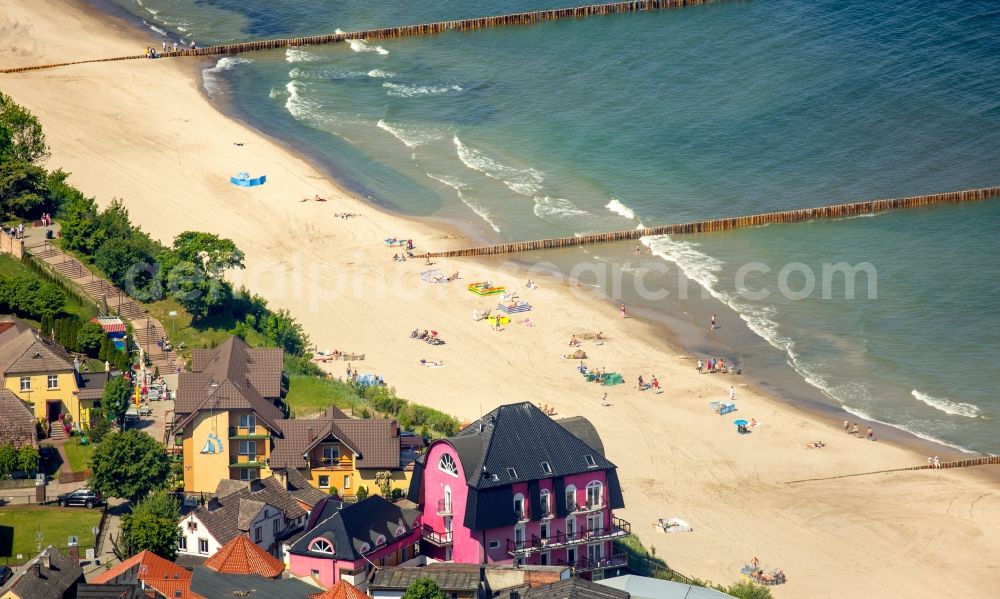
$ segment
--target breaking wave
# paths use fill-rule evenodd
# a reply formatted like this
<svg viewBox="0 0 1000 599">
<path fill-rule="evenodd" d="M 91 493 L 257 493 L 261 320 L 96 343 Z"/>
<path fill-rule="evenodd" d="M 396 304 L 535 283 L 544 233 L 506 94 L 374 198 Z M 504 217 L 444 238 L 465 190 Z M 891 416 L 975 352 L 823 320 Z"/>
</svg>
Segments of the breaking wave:
<svg viewBox="0 0 1000 599">
<path fill-rule="evenodd" d="M 219 59 L 214 67 L 203 69 L 202 73 L 203 77 L 203 86 L 207 93 L 212 96 L 220 90 L 221 80 L 220 73 L 231 70 L 242 64 L 252 63 L 252 60 L 238 57 L 223 57 Z"/>
<path fill-rule="evenodd" d="M 464 89 L 459 85 L 455 84 L 451 85 L 410 85 L 385 82 L 382 87 L 389 89 L 386 93 L 390 96 L 407 98 L 411 97 L 433 95 L 439 95 L 454 92 L 460 92 Z"/>
<path fill-rule="evenodd" d="M 380 118 L 376 125 L 379 128 L 389 133 L 395 137 L 408 147 L 412 149 L 430 142 L 441 139 L 442 135 L 435 131 L 397 124 L 391 124 Z"/>
<path fill-rule="evenodd" d="M 910 392 L 914 398 L 927 405 L 947 414 L 971 418 L 975 418 L 979 416 L 980 408 L 972 404 L 957 402 L 944 398 L 937 398 L 914 389 Z"/>
<path fill-rule="evenodd" d="M 479 151 L 464 144 L 456 135 L 452 138 L 459 158 L 468 168 L 482 173 L 488 177 L 501 181 L 510 189 L 518 194 L 533 197 L 541 188 L 541 184 L 544 180 L 544 174 L 532 168 L 519 169 L 502 164 Z"/>
<path fill-rule="evenodd" d="M 354 52 L 375 52 L 381 55 L 388 55 L 389 51 L 379 45 L 373 47 L 369 46 L 362 40 L 353 39 L 351 40 L 347 40 L 350 47 Z"/>
<path fill-rule="evenodd" d="M 635 214 L 633 210 L 625 205 L 619 200 L 613 196 L 611 200 L 605 207 L 610 211 L 623 217 L 631 220 L 635 220 Z"/>
<path fill-rule="evenodd" d="M 430 173 L 426 173 L 428 177 L 456 190 L 457 195 L 461 201 L 488 224 L 495 232 L 499 233 L 500 229 L 491 218 L 489 211 L 480 204 L 468 196 L 465 192 L 467 188 L 466 184 L 457 178 L 444 175 L 434 175 Z"/>
</svg>

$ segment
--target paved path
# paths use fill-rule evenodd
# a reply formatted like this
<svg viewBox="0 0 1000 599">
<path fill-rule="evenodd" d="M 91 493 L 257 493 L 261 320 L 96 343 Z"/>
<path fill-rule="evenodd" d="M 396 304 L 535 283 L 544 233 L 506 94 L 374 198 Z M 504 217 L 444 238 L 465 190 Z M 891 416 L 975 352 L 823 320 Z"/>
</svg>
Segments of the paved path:
<svg viewBox="0 0 1000 599">
<path fill-rule="evenodd" d="M 78 260 L 60 249 L 57 244 L 45 238 L 45 229 L 40 227 L 29 227 L 25 229 L 24 242 L 26 251 L 49 266 L 56 272 L 72 282 L 85 294 L 96 302 L 106 313 L 117 315 L 132 325 L 136 341 L 149 357 L 152 365 L 164 373 L 176 372 L 180 363 L 174 351 L 166 351 L 155 344 L 158 339 L 167 339 L 167 334 L 163 325 L 123 291 L 96 275 Z M 56 223 L 49 228 L 57 232 L 60 226 Z"/>
</svg>

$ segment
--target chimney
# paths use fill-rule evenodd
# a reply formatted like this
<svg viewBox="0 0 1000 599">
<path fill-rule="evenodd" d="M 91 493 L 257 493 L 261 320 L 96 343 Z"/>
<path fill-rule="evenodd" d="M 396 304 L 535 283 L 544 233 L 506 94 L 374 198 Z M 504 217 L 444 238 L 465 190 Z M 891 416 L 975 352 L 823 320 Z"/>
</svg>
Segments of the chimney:
<svg viewBox="0 0 1000 599">
<path fill-rule="evenodd" d="M 218 498 L 214 496 L 208 500 L 207 507 L 208 511 L 211 512 L 221 507 L 221 503 L 219 502 Z"/>
<path fill-rule="evenodd" d="M 80 559 L 79 554 L 79 545 L 74 543 L 68 546 L 67 551 L 68 557 L 75 562 L 79 562 Z"/>
<path fill-rule="evenodd" d="M 34 565 L 35 574 L 36 578 L 41 578 L 42 576 L 42 570 L 41 572 L 42 565 L 40 562 L 36 562 Z"/>
<path fill-rule="evenodd" d="M 289 490 L 287 472 L 284 470 L 272 470 L 272 475 L 279 483 L 282 489 Z"/>
<path fill-rule="evenodd" d="M 79 373 L 81 365 L 81 363 L 78 357 L 74 357 L 73 363 L 74 367 L 74 370 L 78 373 Z"/>
<path fill-rule="evenodd" d="M 307 430 L 307 434 L 308 444 L 312 444 L 315 439 L 314 429 L 310 426 Z"/>
</svg>

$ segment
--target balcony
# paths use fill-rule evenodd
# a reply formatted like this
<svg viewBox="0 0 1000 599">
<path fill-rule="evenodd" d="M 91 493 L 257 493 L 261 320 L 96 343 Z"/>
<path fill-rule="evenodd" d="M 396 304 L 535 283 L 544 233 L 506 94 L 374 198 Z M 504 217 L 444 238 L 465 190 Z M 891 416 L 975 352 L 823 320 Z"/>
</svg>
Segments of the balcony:
<svg viewBox="0 0 1000 599">
<path fill-rule="evenodd" d="M 263 456 L 249 455 L 239 455 L 237 456 L 230 456 L 230 468 L 262 468 L 266 467 L 266 463 L 263 461 L 259 461 Z"/>
<path fill-rule="evenodd" d="M 567 512 L 572 513 L 585 513 L 604 509 L 606 506 L 602 500 L 600 501 L 588 501 L 584 503 L 571 502 L 567 502 Z"/>
<path fill-rule="evenodd" d="M 336 471 L 350 471 L 354 470 L 352 461 L 350 456 L 344 455 L 338 458 L 320 457 L 311 456 L 310 463 L 310 468 L 315 470 Z"/>
<path fill-rule="evenodd" d="M 261 426 L 246 427 L 240 426 L 239 427 L 229 426 L 229 438 L 232 439 L 242 440 L 265 439 L 269 437 L 269 434 L 265 428 Z"/>
<path fill-rule="evenodd" d="M 508 554 L 514 557 L 521 557 L 537 552 L 586 543 L 598 542 L 627 536 L 631 534 L 630 523 L 619 518 L 612 516 L 612 526 L 608 527 L 584 530 L 570 533 L 558 532 L 543 539 L 533 534 L 531 539 L 519 542 L 508 539 Z"/>
<path fill-rule="evenodd" d="M 596 559 L 583 558 L 572 562 L 567 562 L 563 560 L 559 560 L 558 565 L 569 566 L 578 572 L 588 572 L 613 567 L 621 567 L 628 566 L 628 554 L 623 552 L 616 553 L 609 557 L 604 557 Z"/>
<path fill-rule="evenodd" d="M 441 533 L 435 531 L 428 525 L 424 525 L 422 528 L 422 535 L 423 539 L 438 547 L 444 547 L 452 545 L 453 539 L 453 533 L 449 531 Z"/>
<path fill-rule="evenodd" d="M 437 514 L 443 516 L 450 516 L 453 514 L 453 510 L 452 501 L 445 499 L 440 499 L 437 504 Z"/>
</svg>

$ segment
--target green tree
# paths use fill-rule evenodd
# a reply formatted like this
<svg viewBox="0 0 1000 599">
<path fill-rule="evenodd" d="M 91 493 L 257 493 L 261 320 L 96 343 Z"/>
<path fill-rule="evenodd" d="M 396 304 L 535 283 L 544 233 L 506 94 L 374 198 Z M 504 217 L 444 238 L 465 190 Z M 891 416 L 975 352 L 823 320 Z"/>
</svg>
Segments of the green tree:
<svg viewBox="0 0 1000 599">
<path fill-rule="evenodd" d="M 747 580 L 743 580 L 730 585 L 728 588 L 720 586 L 717 589 L 739 599 L 772 599 L 773 595 L 768 587 Z"/>
<path fill-rule="evenodd" d="M 235 268 L 244 269 L 244 253 L 238 249 L 233 241 L 209 233 L 190 231 L 185 231 L 174 238 L 173 248 L 179 260 L 183 262 L 190 262 L 200 266 L 205 275 L 210 278 L 219 279 L 224 275 L 225 271 Z"/>
<path fill-rule="evenodd" d="M 448 599 L 444 592 L 435 581 L 429 578 L 419 578 L 411 584 L 403 595 L 401 599 Z"/>
<path fill-rule="evenodd" d="M 77 251 L 89 256 L 93 255 L 103 240 L 102 235 L 99 234 L 100 226 L 99 214 L 96 203 L 93 198 L 87 198 L 78 192 L 74 194 L 67 194 L 60 211 L 61 241 L 64 248 Z M 50 180 L 50 190 L 52 184 Z"/>
<path fill-rule="evenodd" d="M 13 159 L 34 163 L 48 155 L 48 148 L 41 125 L 37 118 L 21 106 L 16 103 L 7 95 L 0 93 L 0 129 L 5 130 L 10 142 L 9 153 Z"/>
<path fill-rule="evenodd" d="M 97 357 L 103 341 L 107 337 L 101 326 L 95 323 L 89 322 L 83 324 L 77 334 L 77 345 L 81 351 L 93 358 Z"/>
<path fill-rule="evenodd" d="M 4 212 L 19 216 L 28 217 L 40 215 L 46 209 L 48 192 L 47 185 L 46 172 L 41 168 L 25 161 L 15 160 L 0 163 L 0 207 Z"/>
<path fill-rule="evenodd" d="M 5 479 L 9 477 L 11 472 L 16 469 L 17 463 L 17 452 L 11 443 L 7 442 L 7 443 L 0 444 L 0 479 Z"/>
<path fill-rule="evenodd" d="M 202 319 L 228 305 L 232 296 L 231 286 L 225 280 L 208 277 L 202 268 L 193 262 L 179 262 L 167 271 L 165 266 L 167 290 L 195 319 Z"/>
<path fill-rule="evenodd" d="M 134 504 L 148 495 L 150 491 L 164 487 L 170 472 L 170 460 L 164 447 L 147 433 L 137 430 L 130 430 L 125 432 L 108 434 L 95 449 L 90 463 L 92 474 L 90 485 L 92 489 L 108 497 L 117 497 L 129 500 Z"/>
<path fill-rule="evenodd" d="M 258 330 L 276 345 L 292 355 L 298 356 L 303 355 L 310 343 L 309 338 L 305 333 L 302 325 L 295 321 L 290 312 L 282 309 L 275 312 L 269 312 L 263 317 L 258 319 Z"/>
<path fill-rule="evenodd" d="M 129 557 L 146 549 L 168 560 L 175 560 L 177 552 L 177 543 L 180 533 L 178 522 L 180 518 L 179 502 L 168 491 L 162 490 L 152 494 L 134 505 L 132 512 L 121 517 L 121 532 L 119 548 Z"/>
<path fill-rule="evenodd" d="M 161 299 L 162 293 L 158 292 L 159 282 L 158 268 L 155 263 L 155 246 L 144 235 L 140 234 L 129 238 L 114 238 L 103 243 L 94 254 L 94 262 L 113 282 L 131 296 L 144 301 Z M 150 282 L 155 282 L 157 286 L 151 286 Z"/>
<path fill-rule="evenodd" d="M 102 396 L 101 405 L 107 418 L 111 421 L 117 424 L 119 428 L 123 428 L 125 415 L 129 406 L 130 399 L 134 391 L 133 385 L 123 377 L 119 376 L 110 379 L 106 384 Z"/>
<path fill-rule="evenodd" d="M 98 230 L 99 242 L 101 243 L 114 239 L 128 239 L 132 237 L 134 229 L 130 220 L 129 212 L 120 198 L 114 198 L 110 204 L 105 210 L 101 212 L 98 218 Z"/>
<path fill-rule="evenodd" d="M 376 484 L 378 487 L 381 495 L 385 500 L 390 500 L 392 496 L 392 471 L 381 471 L 376 473 L 375 478 Z"/>
<path fill-rule="evenodd" d="M 38 450 L 30 444 L 26 444 L 19 448 L 17 452 L 16 469 L 28 473 L 33 473 L 37 471 L 40 455 Z"/>
<path fill-rule="evenodd" d="M 38 285 L 31 300 L 31 310 L 32 314 L 38 317 L 53 316 L 63 311 L 66 301 L 66 295 L 58 286 L 52 283 L 44 282 Z"/>
</svg>

